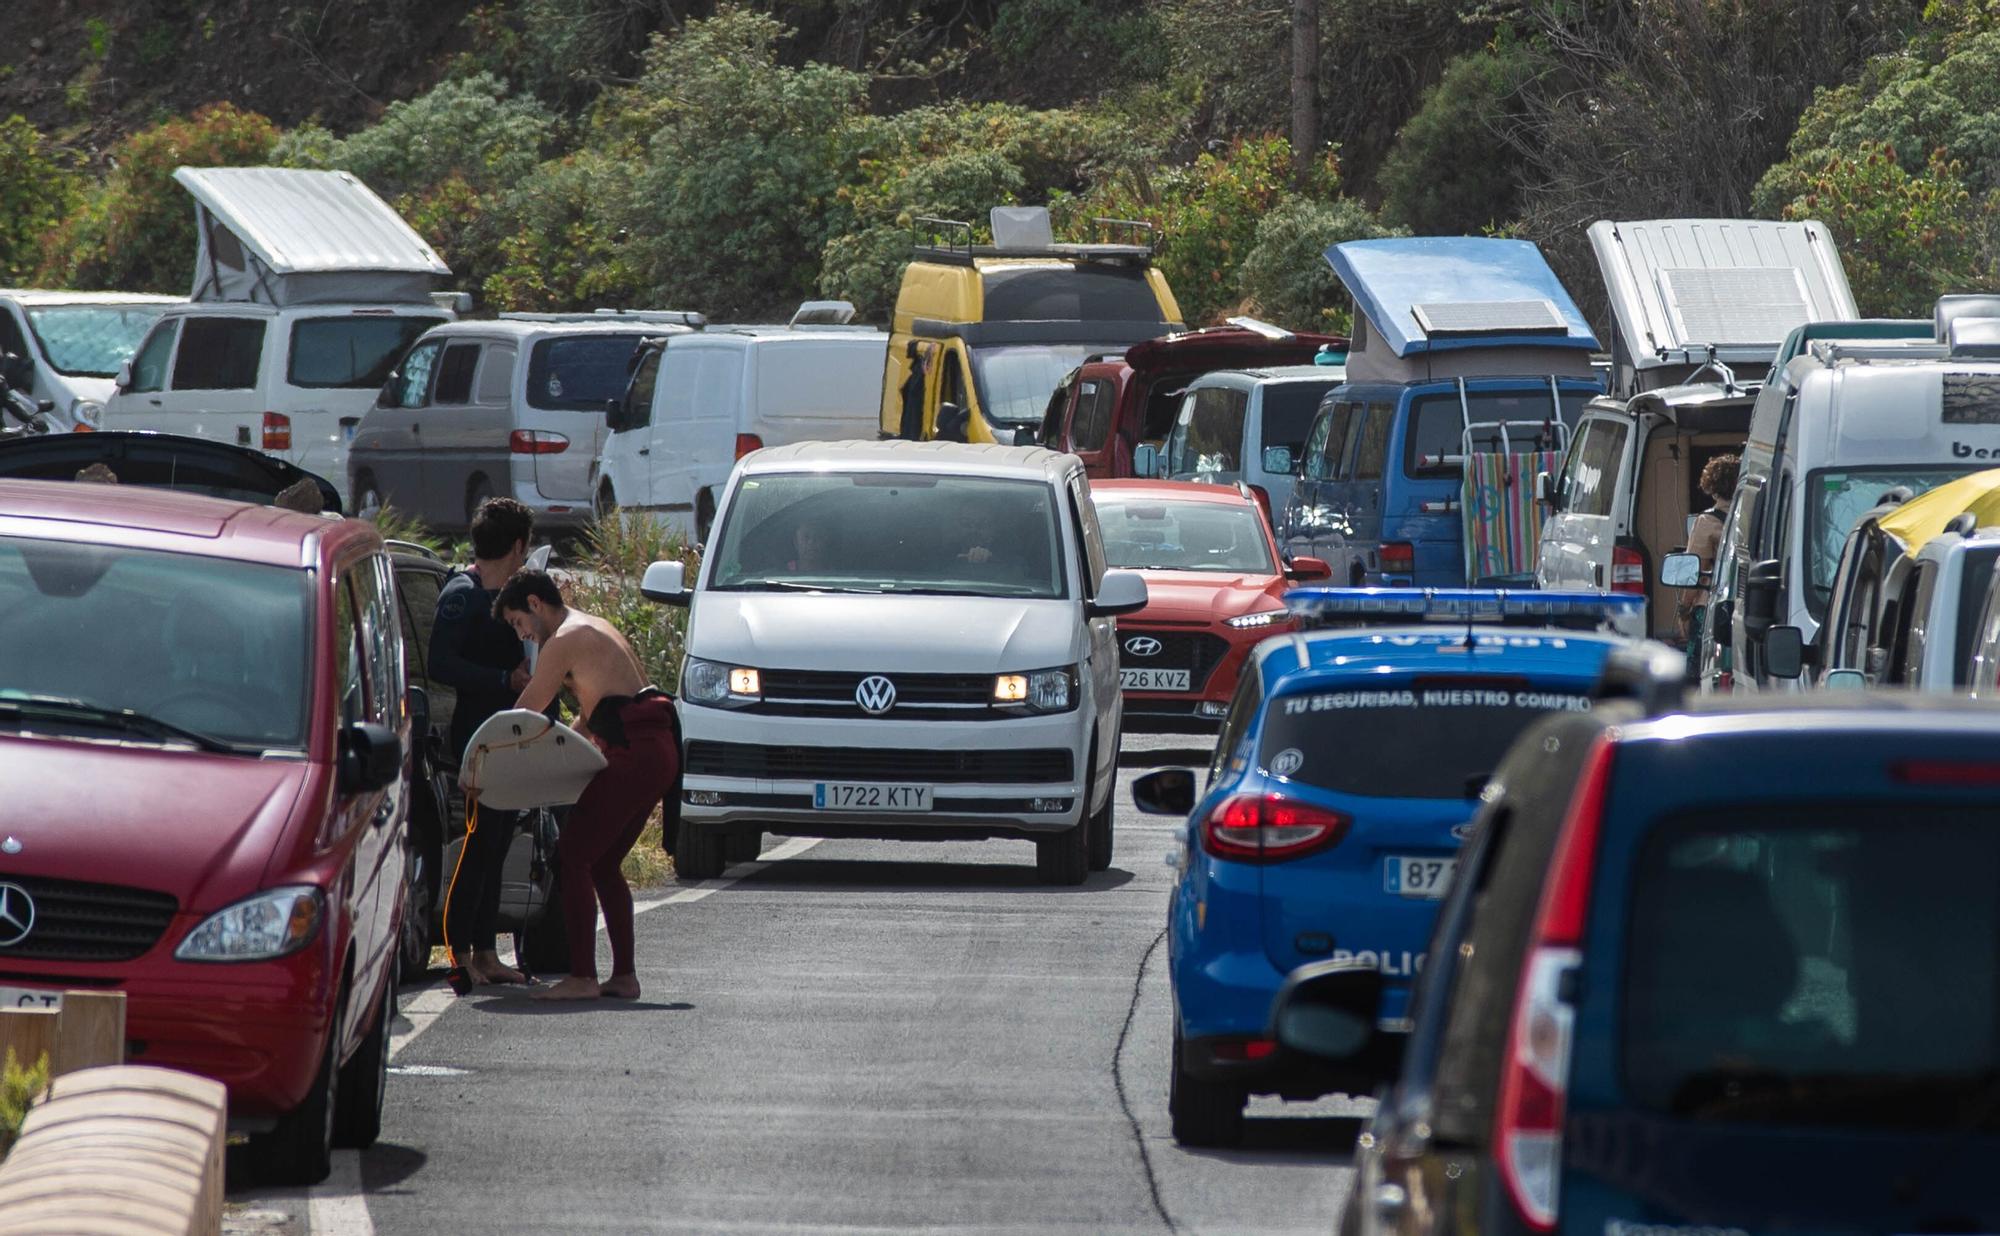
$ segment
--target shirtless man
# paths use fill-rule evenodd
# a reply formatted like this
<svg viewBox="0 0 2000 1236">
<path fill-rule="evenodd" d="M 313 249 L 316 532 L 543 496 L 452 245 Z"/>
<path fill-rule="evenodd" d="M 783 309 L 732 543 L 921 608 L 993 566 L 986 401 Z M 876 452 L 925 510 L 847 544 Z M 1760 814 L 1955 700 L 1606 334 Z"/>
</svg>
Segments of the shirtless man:
<svg viewBox="0 0 2000 1236">
<path fill-rule="evenodd" d="M 555 582 L 546 572 L 531 569 L 518 572 L 501 588 L 493 609 L 523 641 L 534 640 L 540 649 L 532 676 L 515 707 L 543 711 L 565 687 L 571 692 L 590 735 L 607 756 L 607 766 L 595 776 L 564 821 L 558 847 L 563 914 L 571 962 L 571 975 L 536 995 L 536 999 L 638 998 L 640 991 L 633 959 L 633 901 L 620 867 L 652 811 L 674 782 L 679 758 L 679 731 L 672 698 L 648 685 L 640 663 L 620 631 L 602 619 L 567 607 Z M 600 985 L 596 976 L 595 926 L 601 905 L 613 958 L 609 980 Z"/>
</svg>

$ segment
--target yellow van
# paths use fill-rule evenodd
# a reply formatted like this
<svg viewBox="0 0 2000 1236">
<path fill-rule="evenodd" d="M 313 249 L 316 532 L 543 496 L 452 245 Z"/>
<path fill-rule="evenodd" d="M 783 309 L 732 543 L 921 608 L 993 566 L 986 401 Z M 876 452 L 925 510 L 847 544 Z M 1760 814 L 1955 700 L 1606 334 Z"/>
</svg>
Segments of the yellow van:
<svg viewBox="0 0 2000 1236">
<path fill-rule="evenodd" d="M 1178 304 L 1163 275 L 1152 266 L 1155 232 L 1148 224 L 1098 219 L 1099 229 L 1122 230 L 1130 243 L 1055 244 L 1046 207 L 998 207 L 992 211 L 994 245 L 974 245 L 971 223 L 927 218 L 916 221 L 924 236 L 904 274 L 894 310 L 882 392 L 880 430 L 883 437 L 1009 444 L 1032 442 L 1060 379 L 1091 355 L 1121 352 L 1132 344 L 1184 329 Z"/>
</svg>

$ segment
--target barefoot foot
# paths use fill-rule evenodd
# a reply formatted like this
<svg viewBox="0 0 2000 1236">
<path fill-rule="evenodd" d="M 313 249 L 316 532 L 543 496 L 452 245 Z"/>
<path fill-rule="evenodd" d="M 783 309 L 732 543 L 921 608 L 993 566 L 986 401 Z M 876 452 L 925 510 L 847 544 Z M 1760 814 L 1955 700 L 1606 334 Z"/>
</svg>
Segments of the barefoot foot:
<svg viewBox="0 0 2000 1236">
<path fill-rule="evenodd" d="M 638 999 L 640 995 L 640 987 L 636 975 L 614 975 L 600 986 L 601 993 L 604 997 L 632 1000 Z"/>
<path fill-rule="evenodd" d="M 594 999 L 600 996 L 601 990 L 599 983 L 593 979 L 571 975 L 547 988 L 535 992 L 532 998 L 538 1000 L 577 1000 Z"/>
<path fill-rule="evenodd" d="M 502 963 L 496 954 L 474 954 L 469 969 L 477 980 L 485 984 L 506 985 L 518 985 L 526 981 L 523 973 Z"/>
</svg>

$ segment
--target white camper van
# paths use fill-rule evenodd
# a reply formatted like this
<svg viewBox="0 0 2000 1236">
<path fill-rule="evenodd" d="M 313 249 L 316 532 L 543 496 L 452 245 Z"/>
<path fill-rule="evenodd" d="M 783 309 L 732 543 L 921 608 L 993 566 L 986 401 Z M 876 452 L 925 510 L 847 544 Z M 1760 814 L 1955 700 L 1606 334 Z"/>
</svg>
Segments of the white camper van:
<svg viewBox="0 0 2000 1236">
<path fill-rule="evenodd" d="M 398 361 L 417 337 L 454 316 L 431 289 L 450 269 L 407 223 L 361 182 L 347 173 L 273 168 L 182 168 L 174 176 L 195 198 L 199 239 L 192 301 L 165 312 L 121 374 L 102 414 L 103 428 L 163 430 L 257 447 L 332 480 L 347 505 L 347 443 Z"/>
<path fill-rule="evenodd" d="M 54 433 L 96 427 L 104 404 L 113 391 L 115 377 L 166 308 L 185 301 L 182 297 L 127 293 L 62 291 L 33 289 L 0 289 L 0 352 L 19 358 L 5 376 L 8 384 L 36 401 L 48 403 L 47 426 Z"/>
<path fill-rule="evenodd" d="M 636 358 L 630 387 L 607 419 L 611 433 L 603 447 L 592 489 L 600 515 L 618 507 L 651 511 L 661 522 L 705 541 L 724 486 L 737 460 L 755 449 L 798 442 L 875 438 L 877 403 L 889 336 L 873 327 L 845 325 L 853 307 L 842 302 L 808 302 L 789 325 L 726 325 L 649 341 Z"/>
<path fill-rule="evenodd" d="M 1743 457 L 1731 523 L 1719 555 L 1734 558 L 1732 595 L 1716 623 L 1728 622 L 1728 654 L 1706 672 L 1711 688 L 1726 671 L 1737 691 L 1796 683 L 1770 674 L 1764 638 L 1773 627 L 1797 628 L 1799 642 L 1811 646 L 1817 637 L 1849 531 L 1886 491 L 1901 487 L 1913 496 L 2000 459 L 2000 322 L 2000 297 L 1945 297 L 1938 303 L 1933 341 L 1821 341 L 1810 344 L 1758 396 Z"/>
<path fill-rule="evenodd" d="M 1559 472 L 1537 484 L 1550 511 L 1541 531 L 1535 578 L 1542 589 L 1625 591 L 1648 596 L 1649 633 L 1666 639 L 1677 635 L 1674 593 L 1655 582 L 1662 556 L 1686 544 L 1689 518 L 1709 505 L 1696 482 L 1709 459 L 1742 450 L 1761 379 L 1789 333 L 1806 322 L 1856 318 L 1859 313 L 1830 236 L 1820 222 L 1682 219 L 1627 222 L 1599 221 L 1588 232 L 1609 295 L 1614 322 L 1611 394 L 1587 405 Z"/>
</svg>

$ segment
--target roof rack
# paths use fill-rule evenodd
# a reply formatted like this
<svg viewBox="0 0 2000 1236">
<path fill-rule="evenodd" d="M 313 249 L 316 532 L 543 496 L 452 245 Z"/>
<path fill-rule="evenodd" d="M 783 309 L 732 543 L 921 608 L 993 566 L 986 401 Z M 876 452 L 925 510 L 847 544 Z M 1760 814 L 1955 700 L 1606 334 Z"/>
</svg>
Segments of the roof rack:
<svg viewBox="0 0 2000 1236">
<path fill-rule="evenodd" d="M 696 311 L 656 310 L 638 310 L 602 307 L 589 312 L 508 312 L 498 315 L 501 320 L 570 324 L 599 323 L 610 321 L 630 321 L 649 324 L 680 325 L 699 330 L 707 324 L 706 315 Z"/>
<path fill-rule="evenodd" d="M 1921 361 L 1943 359 L 1949 355 L 1949 345 L 1930 341 L 1911 341 L 1907 342 L 1827 339 L 1814 341 L 1807 345 L 1807 352 L 1825 366 L 1845 361 Z"/>
<path fill-rule="evenodd" d="M 1306 586 L 1285 593 L 1286 608 L 1312 626 L 1368 626 L 1434 622 L 1599 630 L 1609 629 L 1636 636 L 1642 634 L 1646 598 L 1637 594 L 1502 589 L 1369 587 L 1365 588 Z"/>
<path fill-rule="evenodd" d="M 1089 243 L 1054 242 L 1051 235 L 1046 208 L 995 207 L 992 228 L 1001 244 L 977 245 L 972 222 L 933 216 L 916 216 L 912 221 L 914 255 L 920 259 L 970 266 L 975 258 L 1051 258 L 1118 263 L 1148 264 L 1158 247 L 1159 228 L 1147 221 L 1094 217 L 1088 220 L 1093 238 Z M 1109 241 L 1099 237 L 1118 237 Z"/>
</svg>

